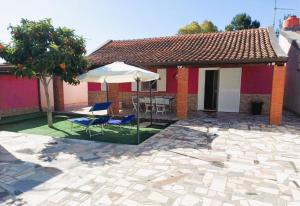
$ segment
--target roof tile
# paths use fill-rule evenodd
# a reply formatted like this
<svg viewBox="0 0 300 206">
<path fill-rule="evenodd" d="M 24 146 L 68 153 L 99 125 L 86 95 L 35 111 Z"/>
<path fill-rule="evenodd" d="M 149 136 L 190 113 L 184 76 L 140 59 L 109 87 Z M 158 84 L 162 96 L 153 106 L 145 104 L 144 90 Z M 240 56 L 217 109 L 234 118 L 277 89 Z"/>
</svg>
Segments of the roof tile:
<svg viewBox="0 0 300 206">
<path fill-rule="evenodd" d="M 145 66 L 172 65 L 179 64 L 219 64 L 242 63 L 260 63 L 285 62 L 287 58 L 278 57 L 271 44 L 268 30 L 264 28 L 253 29 L 229 32 L 195 34 L 189 35 L 183 35 L 167 37 L 111 41 L 88 56 L 94 66 L 99 66 L 117 61 L 123 61 L 130 64 Z"/>
</svg>

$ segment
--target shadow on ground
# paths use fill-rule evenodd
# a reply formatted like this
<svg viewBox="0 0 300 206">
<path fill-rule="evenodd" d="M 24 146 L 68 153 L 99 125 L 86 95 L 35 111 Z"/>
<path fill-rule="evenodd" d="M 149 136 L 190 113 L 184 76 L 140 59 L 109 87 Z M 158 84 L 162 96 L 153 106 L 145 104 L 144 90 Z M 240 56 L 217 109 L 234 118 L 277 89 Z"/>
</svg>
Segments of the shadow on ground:
<svg viewBox="0 0 300 206">
<path fill-rule="evenodd" d="M 20 205 L 25 204 L 25 202 L 17 196 L 23 193 L 32 189 L 54 177 L 62 173 L 59 169 L 51 167 L 44 167 L 38 164 L 31 163 L 29 162 L 25 162 L 17 158 L 12 154 L 6 150 L 3 146 L 0 145 L 0 172 L 1 176 L 0 181 L 0 203 L 5 201 L 9 199 L 10 201 L 5 204 Z"/>
</svg>

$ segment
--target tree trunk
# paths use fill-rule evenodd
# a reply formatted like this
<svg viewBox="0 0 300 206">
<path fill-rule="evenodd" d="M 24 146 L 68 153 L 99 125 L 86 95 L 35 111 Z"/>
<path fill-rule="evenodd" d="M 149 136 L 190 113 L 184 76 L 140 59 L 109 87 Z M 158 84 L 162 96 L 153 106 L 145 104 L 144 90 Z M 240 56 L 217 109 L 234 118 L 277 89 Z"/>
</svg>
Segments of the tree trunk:
<svg viewBox="0 0 300 206">
<path fill-rule="evenodd" d="M 41 81 L 43 85 L 46 99 L 47 107 L 47 117 L 48 127 L 53 127 L 52 109 L 51 108 L 50 100 L 48 88 L 48 83 L 46 78 L 44 77 L 40 79 L 42 80 Z"/>
</svg>

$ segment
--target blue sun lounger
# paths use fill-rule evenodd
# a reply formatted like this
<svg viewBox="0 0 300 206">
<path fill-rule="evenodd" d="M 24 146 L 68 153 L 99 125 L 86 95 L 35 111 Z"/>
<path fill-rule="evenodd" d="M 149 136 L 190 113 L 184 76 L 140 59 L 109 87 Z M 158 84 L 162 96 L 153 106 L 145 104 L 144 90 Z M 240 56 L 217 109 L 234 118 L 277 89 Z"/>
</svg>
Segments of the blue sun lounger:
<svg viewBox="0 0 300 206">
<path fill-rule="evenodd" d="M 100 103 L 97 103 L 91 107 L 92 108 L 88 111 L 92 113 L 93 116 L 94 114 L 94 112 L 97 111 L 108 110 L 112 103 L 113 102 L 104 102 Z"/>
<path fill-rule="evenodd" d="M 69 119 L 69 120 L 72 124 L 71 129 L 73 129 L 73 124 L 76 124 L 85 128 L 86 132 L 88 133 L 90 138 L 92 138 L 90 137 L 98 134 L 91 135 L 91 127 L 96 126 L 101 126 L 101 132 L 103 135 L 103 125 L 109 123 L 107 122 L 111 119 L 110 118 L 109 116 L 102 116 L 104 117 L 95 118 L 93 119 L 84 117 L 80 118 Z"/>
<path fill-rule="evenodd" d="M 121 120 L 117 119 L 110 119 L 108 122 L 108 124 L 112 125 L 116 125 L 119 126 L 131 123 L 135 118 L 135 115 L 127 115 L 129 116 L 124 116 Z"/>
<path fill-rule="evenodd" d="M 103 135 L 103 127 L 106 123 L 107 124 L 111 117 L 107 115 L 106 116 L 102 116 L 98 118 L 94 118 L 84 117 L 69 119 L 68 122 L 69 120 L 72 124 L 71 127 L 71 131 L 73 128 L 73 124 L 76 124 L 85 128 L 86 132 L 88 133 L 90 138 L 92 136 L 90 128 L 94 126 L 101 126 L 101 132 Z M 94 113 L 92 112 L 104 110 L 108 110 L 110 106 L 113 103 L 109 102 L 104 102 L 102 103 L 97 103 L 93 106 L 91 108 L 89 111 L 94 115 Z"/>
</svg>

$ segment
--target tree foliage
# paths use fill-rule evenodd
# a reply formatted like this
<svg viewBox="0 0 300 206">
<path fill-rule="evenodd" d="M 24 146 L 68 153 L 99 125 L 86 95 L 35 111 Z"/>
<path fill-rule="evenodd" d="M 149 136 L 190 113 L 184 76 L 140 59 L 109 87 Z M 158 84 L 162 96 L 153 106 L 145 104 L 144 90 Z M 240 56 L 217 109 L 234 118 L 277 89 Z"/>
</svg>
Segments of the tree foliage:
<svg viewBox="0 0 300 206">
<path fill-rule="evenodd" d="M 179 29 L 178 32 L 179 35 L 190 34 L 203 33 L 214 32 L 218 32 L 218 30 L 217 26 L 212 23 L 211 21 L 206 20 L 201 24 L 197 23 L 199 22 L 194 21 L 187 25 Z"/>
<path fill-rule="evenodd" d="M 63 27 L 54 28 L 51 24 L 51 20 L 49 19 L 38 21 L 38 22 L 22 19 L 20 25 L 16 26 L 10 26 L 9 28 L 11 32 L 12 40 L 10 44 L 1 44 L 0 49 L 2 51 L 0 54 L 7 62 L 15 66 L 15 75 L 20 76 L 35 77 L 40 78 L 47 77 L 60 76 L 65 81 L 71 84 L 76 84 L 80 83 L 74 78 L 77 75 L 82 73 L 87 66 L 87 61 L 84 55 L 86 53 L 85 46 L 85 40 L 81 37 L 75 35 L 73 30 Z"/>
<path fill-rule="evenodd" d="M 201 33 L 202 31 L 202 29 L 198 22 L 194 21 L 189 24 L 183 27 L 178 30 L 178 34 L 182 35 L 185 34 L 190 34 Z"/>
<path fill-rule="evenodd" d="M 35 77 L 40 79 L 45 89 L 46 98 L 49 98 L 48 87 L 50 80 L 55 76 L 59 76 L 66 82 L 70 84 L 78 84 L 79 82 L 75 77 L 85 71 L 88 63 L 85 57 L 85 41 L 82 37 L 75 35 L 73 30 L 63 27 L 56 28 L 51 24 L 51 20 L 47 19 L 39 21 L 30 21 L 22 18 L 20 25 L 9 27 L 11 35 L 11 42 L 7 44 L 0 43 L 0 56 L 9 63 L 15 67 L 14 72 L 17 77 Z M 48 105 L 48 125 L 52 127 L 52 116 L 50 102 L 47 101 Z"/>
<path fill-rule="evenodd" d="M 200 25 L 202 29 L 202 32 L 206 33 L 211 32 L 218 32 L 218 30 L 217 26 L 212 23 L 211 21 L 206 20 Z"/>
<path fill-rule="evenodd" d="M 260 26 L 260 22 L 256 20 L 252 21 L 251 17 L 245 13 L 240 13 L 242 14 L 237 14 L 232 20 L 230 24 L 225 27 L 225 30 L 228 31 L 242 30 L 244 29 L 259 28 Z"/>
</svg>

